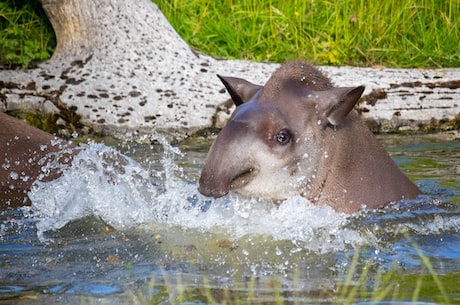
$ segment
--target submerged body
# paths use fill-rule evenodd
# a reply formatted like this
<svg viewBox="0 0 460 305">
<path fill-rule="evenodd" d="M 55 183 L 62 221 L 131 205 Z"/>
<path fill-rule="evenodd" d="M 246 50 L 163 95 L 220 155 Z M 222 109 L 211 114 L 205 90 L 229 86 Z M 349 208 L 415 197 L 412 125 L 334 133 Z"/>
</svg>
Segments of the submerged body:
<svg viewBox="0 0 460 305">
<path fill-rule="evenodd" d="M 334 88 L 327 77 L 314 67 L 304 62 L 295 61 L 284 64 L 275 72 L 263 87 L 238 78 L 221 78 L 237 107 L 234 113 L 213 144 L 208 154 L 199 182 L 199 191 L 206 196 L 222 197 L 232 190 L 243 195 L 274 200 L 282 200 L 295 195 L 302 195 L 317 205 L 331 205 L 335 210 L 352 213 L 364 206 L 368 208 L 379 208 L 390 202 L 415 198 L 421 191 L 406 177 L 353 109 L 365 87 L 345 88 Z"/>
<path fill-rule="evenodd" d="M 0 111 L 0 195 L 0 208 L 20 206 L 27 202 L 27 193 L 32 185 L 37 179 L 42 181 L 54 179 L 60 175 L 57 171 L 48 172 L 44 171 L 46 164 L 54 160 L 53 152 L 59 152 L 59 158 L 58 162 L 69 163 L 74 152 L 72 144 L 59 139 L 52 135 L 29 125 Z M 67 155 L 64 151 L 69 149 Z"/>
</svg>

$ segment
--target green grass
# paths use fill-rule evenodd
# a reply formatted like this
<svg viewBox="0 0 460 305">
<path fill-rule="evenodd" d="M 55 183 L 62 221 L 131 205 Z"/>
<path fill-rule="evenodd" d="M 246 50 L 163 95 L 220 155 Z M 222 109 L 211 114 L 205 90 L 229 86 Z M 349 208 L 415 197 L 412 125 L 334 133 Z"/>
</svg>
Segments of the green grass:
<svg viewBox="0 0 460 305">
<path fill-rule="evenodd" d="M 44 60 L 50 58 L 56 45 L 56 41 L 54 33 L 50 24 L 39 2 L 35 0 L 7 0 L 0 2 L 0 64 L 12 67 L 19 65 L 25 68 L 28 67 L 31 62 Z"/>
<path fill-rule="evenodd" d="M 178 32 L 187 42 L 199 50 L 217 57 L 242 58 L 260 61 L 271 61 L 282 62 L 288 59 L 303 58 L 318 64 L 367 66 L 378 65 L 397 67 L 460 67 L 460 2 L 456 0 L 437 1 L 433 0 L 334 0 L 328 1 L 320 0 L 295 1 L 272 0 L 252 1 L 174 0 L 157 0 L 156 2 Z"/>
<path fill-rule="evenodd" d="M 180 275 L 173 277 L 167 273 L 155 275 L 143 289 L 135 289 L 127 294 L 126 304 L 158 304 L 168 302 L 168 304 L 230 304 L 235 305 L 280 304 L 317 304 L 348 305 L 366 302 L 373 304 L 391 303 L 396 304 L 403 303 L 414 304 L 426 302 L 438 304 L 459 304 L 457 297 L 459 293 L 458 282 L 460 275 L 458 271 L 445 274 L 436 274 L 430 261 L 414 243 L 422 262 L 418 273 L 409 273 L 396 263 L 388 270 L 374 270 L 371 263 L 360 262 L 360 253 L 359 248 L 350 260 L 350 266 L 348 272 L 340 278 L 334 286 L 311 291 L 300 291 L 294 287 L 283 287 L 279 278 L 268 276 L 262 279 L 247 278 L 245 282 L 236 280 L 236 287 L 218 287 L 209 283 L 206 277 L 185 284 Z"/>
<path fill-rule="evenodd" d="M 392 67 L 460 67 L 460 0 L 329 0 L 295 0 L 291 1 L 277 0 L 226 0 L 222 1 L 206 0 L 154 0 L 181 36 L 193 47 L 205 53 L 218 57 L 280 62 L 295 58 L 303 58 L 317 64 L 367 66 L 380 65 Z M 31 61 L 42 60 L 50 57 L 55 47 L 54 32 L 37 0 L 7 0 L 0 3 L 0 63 L 27 67 Z"/>
</svg>

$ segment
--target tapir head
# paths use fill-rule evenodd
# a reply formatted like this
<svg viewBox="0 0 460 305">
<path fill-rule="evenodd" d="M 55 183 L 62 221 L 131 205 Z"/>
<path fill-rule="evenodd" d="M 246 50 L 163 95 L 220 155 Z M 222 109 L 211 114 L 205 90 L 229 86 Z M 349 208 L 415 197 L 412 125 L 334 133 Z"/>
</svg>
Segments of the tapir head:
<svg viewBox="0 0 460 305">
<path fill-rule="evenodd" d="M 302 62 L 290 62 L 280 67 L 263 87 L 239 78 L 219 76 L 237 107 L 226 125 L 221 131 L 209 151 L 199 182 L 199 191 L 204 195 L 217 198 L 226 195 L 230 190 L 250 196 L 276 200 L 281 200 L 291 196 L 305 194 L 317 178 L 318 168 L 327 156 L 325 136 L 328 132 L 347 124 L 347 116 L 361 96 L 364 87 L 346 88 L 334 88 L 327 77 L 314 67 Z"/>
</svg>

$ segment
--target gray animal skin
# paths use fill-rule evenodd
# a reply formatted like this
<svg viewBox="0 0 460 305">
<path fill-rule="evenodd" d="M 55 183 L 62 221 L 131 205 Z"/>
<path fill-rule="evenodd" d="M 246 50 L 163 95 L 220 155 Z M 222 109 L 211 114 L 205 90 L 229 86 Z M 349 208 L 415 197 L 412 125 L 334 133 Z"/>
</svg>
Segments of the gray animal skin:
<svg viewBox="0 0 460 305">
<path fill-rule="evenodd" d="M 226 195 L 231 190 L 242 195 L 278 201 L 300 194 L 318 205 L 328 205 L 341 212 L 352 213 L 364 207 L 369 209 L 380 208 L 389 203 L 405 199 L 412 199 L 421 193 L 419 189 L 405 176 L 361 119 L 354 109 L 364 90 L 364 86 L 339 88 L 333 86 L 330 80 L 316 68 L 305 62 L 293 61 L 283 65 L 275 72 L 263 87 L 239 78 L 219 76 L 237 107 L 211 147 L 202 170 L 198 188 L 203 195 L 216 198 Z"/>
</svg>

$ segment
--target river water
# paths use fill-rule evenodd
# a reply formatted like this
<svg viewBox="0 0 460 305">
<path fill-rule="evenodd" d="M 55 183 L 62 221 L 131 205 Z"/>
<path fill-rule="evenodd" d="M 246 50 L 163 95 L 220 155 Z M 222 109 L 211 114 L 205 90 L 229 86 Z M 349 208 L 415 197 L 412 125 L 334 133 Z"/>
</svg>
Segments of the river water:
<svg viewBox="0 0 460 305">
<path fill-rule="evenodd" d="M 152 136 L 121 142 L 108 140 L 103 143 L 89 142 L 75 158 L 72 165 L 63 168 L 64 174 L 57 180 L 36 185 L 29 195 L 33 205 L 19 209 L 2 211 L 0 218 L 0 304 L 330 304 L 398 304 L 402 301 L 423 304 L 460 304 L 460 139 L 424 136 L 385 136 L 380 138 L 396 162 L 425 193 L 415 200 L 402 202 L 378 211 L 362 211 L 352 215 L 337 213 L 327 207 L 317 207 L 300 197 L 290 198 L 278 205 L 261 200 L 240 198 L 233 194 L 216 200 L 203 197 L 196 191 L 196 184 L 210 141 L 195 139 L 171 147 L 162 137 Z"/>
</svg>

